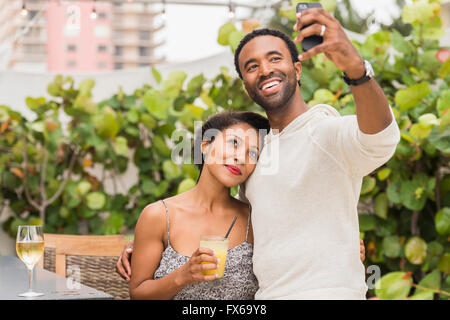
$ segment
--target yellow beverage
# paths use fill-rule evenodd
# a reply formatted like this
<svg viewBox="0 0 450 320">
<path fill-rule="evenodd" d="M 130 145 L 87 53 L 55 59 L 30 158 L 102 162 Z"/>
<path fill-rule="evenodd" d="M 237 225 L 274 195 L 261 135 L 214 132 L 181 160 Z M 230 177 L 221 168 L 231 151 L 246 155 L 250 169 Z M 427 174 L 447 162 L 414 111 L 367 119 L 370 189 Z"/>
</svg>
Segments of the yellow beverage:
<svg viewBox="0 0 450 320">
<path fill-rule="evenodd" d="M 19 257 L 27 266 L 28 268 L 32 268 L 38 262 L 42 255 L 44 250 L 44 241 L 17 241 L 16 244 L 16 250 Z"/>
<path fill-rule="evenodd" d="M 219 236 L 201 236 L 200 247 L 212 249 L 216 253 L 216 257 L 221 260 L 218 264 L 219 268 L 211 270 L 205 270 L 201 272 L 205 275 L 213 275 L 218 274 L 217 278 L 222 278 L 224 274 L 226 262 L 227 252 L 228 251 L 229 239 Z M 212 264 L 209 262 L 202 262 L 202 264 Z"/>
</svg>

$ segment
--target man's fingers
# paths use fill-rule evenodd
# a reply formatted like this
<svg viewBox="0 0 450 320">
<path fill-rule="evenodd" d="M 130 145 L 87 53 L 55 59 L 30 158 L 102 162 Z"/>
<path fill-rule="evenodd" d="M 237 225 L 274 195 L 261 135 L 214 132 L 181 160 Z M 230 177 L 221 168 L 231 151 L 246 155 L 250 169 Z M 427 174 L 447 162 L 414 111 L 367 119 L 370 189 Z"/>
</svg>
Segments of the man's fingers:
<svg viewBox="0 0 450 320">
<path fill-rule="evenodd" d="M 299 30 L 304 26 L 311 24 L 316 23 L 330 27 L 332 22 L 334 21 L 334 18 L 328 13 L 322 9 L 319 8 L 315 9 L 309 9 L 304 11 L 297 15 L 298 20 L 294 26 L 294 31 L 298 31 Z"/>
<path fill-rule="evenodd" d="M 131 267 L 129 259 L 130 259 L 131 254 L 125 251 L 125 252 L 122 259 L 122 263 L 127 272 L 127 273 L 130 277 L 131 273 Z"/>
<path fill-rule="evenodd" d="M 122 263 L 120 263 L 119 264 L 120 260 L 117 265 L 116 266 L 118 272 L 121 277 L 128 281 L 130 281 L 130 279 L 126 272 L 125 271 L 122 266 Z"/>
<path fill-rule="evenodd" d="M 328 47 L 328 44 L 324 43 L 318 45 L 303 53 L 298 56 L 299 60 L 302 61 L 309 59 L 320 53 L 324 52 Z"/>
<path fill-rule="evenodd" d="M 317 24 L 312 24 L 314 25 L 311 25 L 301 31 L 294 40 L 295 43 L 298 43 L 304 40 L 304 38 L 315 35 L 320 35 L 321 29 L 321 25 Z"/>
</svg>

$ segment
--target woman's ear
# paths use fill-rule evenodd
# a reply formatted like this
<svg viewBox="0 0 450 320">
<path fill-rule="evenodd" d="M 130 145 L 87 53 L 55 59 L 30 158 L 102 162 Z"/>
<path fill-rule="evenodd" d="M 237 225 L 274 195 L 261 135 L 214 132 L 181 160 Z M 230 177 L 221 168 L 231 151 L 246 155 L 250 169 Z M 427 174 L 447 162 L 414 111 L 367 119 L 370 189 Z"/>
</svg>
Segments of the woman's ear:
<svg viewBox="0 0 450 320">
<path fill-rule="evenodd" d="M 210 150 L 211 144 L 212 143 L 206 140 L 203 140 L 201 143 L 201 150 L 203 163 L 205 163 L 206 157 L 208 154 Z"/>
</svg>

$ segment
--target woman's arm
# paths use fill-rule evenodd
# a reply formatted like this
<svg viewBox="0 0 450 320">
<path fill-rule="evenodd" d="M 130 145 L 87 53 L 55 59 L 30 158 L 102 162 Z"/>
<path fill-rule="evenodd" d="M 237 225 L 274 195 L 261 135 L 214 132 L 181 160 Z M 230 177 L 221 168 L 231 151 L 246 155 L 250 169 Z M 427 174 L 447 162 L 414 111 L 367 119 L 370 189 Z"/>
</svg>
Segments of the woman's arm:
<svg viewBox="0 0 450 320">
<path fill-rule="evenodd" d="M 141 214 L 136 226 L 135 233 L 133 253 L 131 263 L 130 298 L 135 299 L 172 299 L 182 288 L 188 284 L 200 281 L 210 281 L 215 279 L 215 276 L 204 276 L 200 270 L 216 269 L 217 258 L 213 254 L 213 250 L 201 248 L 194 253 L 188 263 L 177 269 L 171 273 L 157 280 L 153 279 L 154 273 L 159 266 L 164 248 L 163 240 L 166 229 L 166 225 L 164 211 L 161 204 L 156 203 L 146 207 Z M 201 264 L 202 261 L 213 262 L 212 264 Z"/>
</svg>

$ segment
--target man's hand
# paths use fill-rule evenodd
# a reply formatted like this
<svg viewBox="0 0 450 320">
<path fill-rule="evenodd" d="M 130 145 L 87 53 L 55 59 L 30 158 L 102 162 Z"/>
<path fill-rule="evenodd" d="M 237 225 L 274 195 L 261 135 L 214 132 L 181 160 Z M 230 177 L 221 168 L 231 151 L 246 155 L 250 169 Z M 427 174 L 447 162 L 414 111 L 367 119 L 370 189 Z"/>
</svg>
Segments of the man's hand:
<svg viewBox="0 0 450 320">
<path fill-rule="evenodd" d="M 360 258 L 363 263 L 365 259 L 365 251 L 364 242 L 361 238 L 360 240 Z"/>
<path fill-rule="evenodd" d="M 297 13 L 298 20 L 294 27 L 295 32 L 299 30 L 306 25 L 311 25 L 300 31 L 294 42 L 299 43 L 306 37 L 314 35 L 320 35 L 323 26 L 325 26 L 325 30 L 323 34 L 323 42 L 309 50 L 299 55 L 299 61 L 307 60 L 320 53 L 324 53 L 340 70 L 344 71 L 349 78 L 354 79 L 362 77 L 365 73 L 365 69 L 363 64 L 363 60 L 356 49 L 350 41 L 344 31 L 339 21 L 330 14 L 321 8 L 313 8 Z"/>
<path fill-rule="evenodd" d="M 123 278 L 128 281 L 130 281 L 131 273 L 131 257 L 133 249 L 133 241 L 132 241 L 125 245 L 125 246 L 121 256 L 119 258 L 116 265 L 116 272 Z"/>
</svg>

